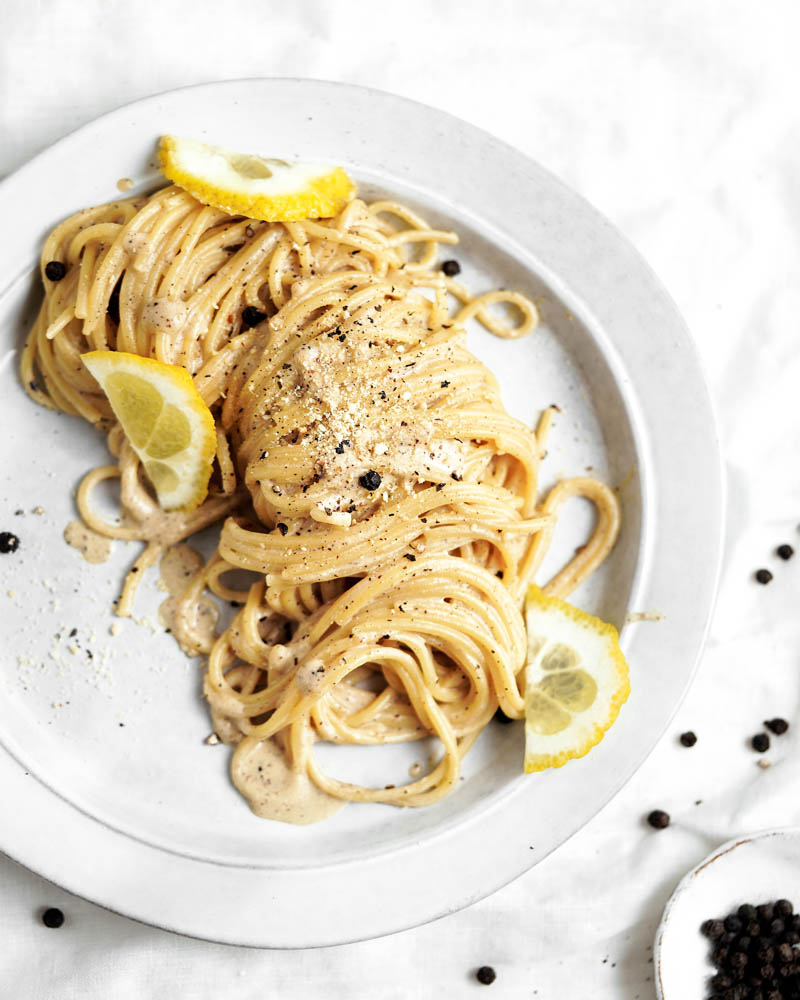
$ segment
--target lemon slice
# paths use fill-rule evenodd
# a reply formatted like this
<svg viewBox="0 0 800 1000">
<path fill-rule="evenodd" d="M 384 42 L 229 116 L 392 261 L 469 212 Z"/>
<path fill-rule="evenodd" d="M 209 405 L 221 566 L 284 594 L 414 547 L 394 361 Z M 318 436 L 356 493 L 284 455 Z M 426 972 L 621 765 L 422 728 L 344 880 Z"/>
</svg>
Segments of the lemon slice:
<svg viewBox="0 0 800 1000">
<path fill-rule="evenodd" d="M 242 153 L 196 141 L 168 135 L 161 138 L 159 148 L 160 167 L 166 177 L 204 203 L 234 214 L 267 221 L 291 221 L 332 216 L 340 212 L 355 193 L 355 186 L 341 167 L 303 162 L 290 162 Z"/>
<path fill-rule="evenodd" d="M 525 706 L 526 743 L 525 748 L 525 773 L 563 766 L 570 759 L 582 757 L 598 744 L 615 720 L 630 691 L 627 664 L 620 649 L 618 634 L 614 627 L 560 599 L 548 597 L 534 585 L 528 591 L 525 609 L 528 640 L 528 660 L 526 665 Z"/>
<path fill-rule="evenodd" d="M 165 510 L 193 510 L 206 496 L 216 444 L 215 424 L 211 413 L 194 386 L 190 374 L 183 368 L 125 352 L 95 351 L 81 355 L 83 362 L 102 388 L 131 445 L 141 460 L 144 470 L 154 487 L 161 507 Z"/>
</svg>

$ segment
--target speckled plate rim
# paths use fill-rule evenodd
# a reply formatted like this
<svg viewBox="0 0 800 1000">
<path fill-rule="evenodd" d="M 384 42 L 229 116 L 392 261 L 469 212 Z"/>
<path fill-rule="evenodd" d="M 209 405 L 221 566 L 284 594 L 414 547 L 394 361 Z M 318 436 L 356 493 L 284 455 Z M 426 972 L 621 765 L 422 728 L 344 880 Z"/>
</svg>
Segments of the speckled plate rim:
<svg viewBox="0 0 800 1000">
<path fill-rule="evenodd" d="M 314 115 L 364 128 L 402 182 L 445 193 L 451 203 L 505 231 L 538 265 L 537 272 L 588 318 L 631 415 L 649 521 L 647 552 L 643 550 L 633 587 L 639 607 L 657 607 L 670 595 L 670 619 L 655 644 L 640 625 L 625 631 L 626 654 L 646 664 L 640 683 L 649 687 L 636 716 L 625 712 L 599 749 L 581 764 L 580 780 L 567 777 L 550 833 L 531 846 L 525 820 L 537 808 L 533 784 L 505 797 L 499 805 L 401 850 L 330 868 L 280 871 L 226 866 L 169 853 L 103 826 L 37 782 L 0 746 L 0 779 L 9 809 L 0 834 L 0 847 L 11 857 L 59 885 L 119 913 L 176 932 L 220 942 L 261 947 L 301 947 L 329 945 L 379 936 L 441 917 L 490 894 L 537 863 L 588 821 L 627 781 L 653 748 L 688 690 L 707 631 L 719 574 L 724 504 L 720 453 L 713 411 L 695 348 L 674 303 L 636 250 L 591 206 L 527 157 L 481 130 L 435 109 L 387 93 L 322 81 L 275 79 L 202 84 L 147 98 L 100 117 L 53 145 L 0 184 L 0 206 L 16 228 L 41 234 L 72 205 L 47 185 L 69 165 L 89 162 L 94 151 L 104 149 L 104 177 L 116 153 L 114 137 L 151 149 L 155 134 L 183 130 L 186 119 L 205 123 L 189 134 L 210 134 L 215 115 L 231 108 L 291 107 L 298 120 Z M 18 251 L 0 243 L 1 287 L 13 285 L 21 276 Z M 686 551 L 691 551 L 696 571 L 676 589 Z M 693 504 L 685 509 L 679 483 L 693 482 Z M 481 181 L 469 168 L 479 158 L 489 173 Z M 117 177 L 130 173 L 129 160 L 116 160 Z M 31 192 L 46 193 L 31 210 Z"/>
<path fill-rule="evenodd" d="M 790 826 L 763 830 L 735 837 L 722 844 L 711 852 L 681 879 L 666 904 L 654 938 L 653 953 L 655 973 L 655 987 L 658 1000 L 673 1000 L 665 996 L 663 988 L 663 978 L 664 941 L 672 914 L 676 906 L 693 889 L 702 873 L 718 860 L 745 846 L 773 838 L 791 837 L 800 841 L 800 827 Z"/>
</svg>

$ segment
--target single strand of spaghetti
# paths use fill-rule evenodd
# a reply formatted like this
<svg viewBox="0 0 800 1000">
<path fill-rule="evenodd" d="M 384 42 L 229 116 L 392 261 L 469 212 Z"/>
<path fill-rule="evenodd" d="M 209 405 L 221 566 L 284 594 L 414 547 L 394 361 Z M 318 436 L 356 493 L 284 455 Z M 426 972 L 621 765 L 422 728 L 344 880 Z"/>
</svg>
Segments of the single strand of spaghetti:
<svg viewBox="0 0 800 1000">
<path fill-rule="evenodd" d="M 85 524 L 94 531 L 107 537 L 128 540 L 141 540 L 141 534 L 139 529 L 105 521 L 93 510 L 91 502 L 91 495 L 96 486 L 109 479 L 120 477 L 120 468 L 116 465 L 104 465 L 96 468 L 85 474 L 79 485 L 76 496 L 76 504 L 81 517 Z"/>
<path fill-rule="evenodd" d="M 545 502 L 556 508 L 572 496 L 582 496 L 592 501 L 597 509 L 598 517 L 596 526 L 588 542 L 569 562 L 562 570 L 545 585 L 544 592 L 565 598 L 600 565 L 614 545 L 620 529 L 620 513 L 619 502 L 611 489 L 596 479 L 585 477 L 562 481 L 553 488 Z"/>
<path fill-rule="evenodd" d="M 216 455 L 220 473 L 222 494 L 228 496 L 232 494 L 236 486 L 236 475 L 234 466 L 231 457 L 229 443 L 227 437 L 221 429 L 217 426 L 216 433 Z"/>
<path fill-rule="evenodd" d="M 97 254 L 97 249 L 93 246 L 86 246 L 79 264 L 78 283 L 75 301 L 74 314 L 77 319 L 85 319 L 87 312 L 87 304 L 89 288 L 93 280 Z"/>
<path fill-rule="evenodd" d="M 150 541 L 126 575 L 122 590 L 116 606 L 115 612 L 118 617 L 130 617 L 134 600 L 144 571 L 154 565 L 163 553 L 165 548 L 163 545 Z"/>
</svg>

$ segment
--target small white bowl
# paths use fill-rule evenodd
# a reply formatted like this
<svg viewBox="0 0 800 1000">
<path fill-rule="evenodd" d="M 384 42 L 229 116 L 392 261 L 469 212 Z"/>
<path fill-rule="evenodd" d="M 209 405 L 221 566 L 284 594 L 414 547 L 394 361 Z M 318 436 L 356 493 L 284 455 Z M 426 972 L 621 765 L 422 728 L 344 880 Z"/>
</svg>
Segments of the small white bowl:
<svg viewBox="0 0 800 1000">
<path fill-rule="evenodd" d="M 702 1000 L 709 995 L 708 980 L 715 972 L 710 956 L 710 941 L 700 931 L 701 923 L 710 918 L 722 918 L 746 901 L 756 904 L 787 898 L 800 910 L 800 828 L 783 828 L 740 837 L 723 844 L 683 878 L 667 903 L 655 937 L 654 954 L 656 992 L 659 1000 Z"/>
</svg>

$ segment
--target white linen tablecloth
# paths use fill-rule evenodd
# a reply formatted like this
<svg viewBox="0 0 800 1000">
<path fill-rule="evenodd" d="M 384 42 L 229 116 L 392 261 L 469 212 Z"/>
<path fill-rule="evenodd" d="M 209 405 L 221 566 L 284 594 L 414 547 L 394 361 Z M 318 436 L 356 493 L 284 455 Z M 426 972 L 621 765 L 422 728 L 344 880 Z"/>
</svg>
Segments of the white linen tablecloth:
<svg viewBox="0 0 800 1000">
<path fill-rule="evenodd" d="M 0 14 L 0 173 L 9 172 L 69 130 L 126 101 L 192 82 L 251 76 L 306 76 L 371 85 L 433 104 L 488 129 L 541 162 L 594 203 L 640 248 L 677 300 L 699 345 L 719 414 L 729 490 L 727 543 L 717 612 L 697 680 L 669 731 L 632 781 L 600 815 L 551 857 L 493 897 L 429 926 L 361 944 L 297 952 L 246 950 L 185 939 L 112 915 L 50 885 L 8 860 L 0 858 L 0 996 L 17 999 L 276 998 L 374 999 L 482 996 L 473 970 L 488 963 L 498 972 L 490 997 L 551 999 L 648 1000 L 654 995 L 651 943 L 662 907 L 680 876 L 718 843 L 746 831 L 798 823 L 800 660 L 800 556 L 784 564 L 772 554 L 776 544 L 800 542 L 800 408 L 800 117 L 799 7 L 794 0 L 605 0 L 448 0 L 390 3 L 337 0 L 193 0 L 139 0 L 3 0 Z M 773 766 L 762 770 L 747 741 L 765 719 L 779 714 L 794 724 L 767 755 Z M 68 918 L 60 930 L 47 930 L 36 917 L 44 905 L 60 906 Z M 653 832 L 642 817 L 658 806 L 673 816 L 669 829 Z M 768 588 L 753 583 L 752 571 L 763 564 L 776 574 Z M 698 744 L 685 750 L 676 739 L 685 728 L 697 731 Z"/>
</svg>

